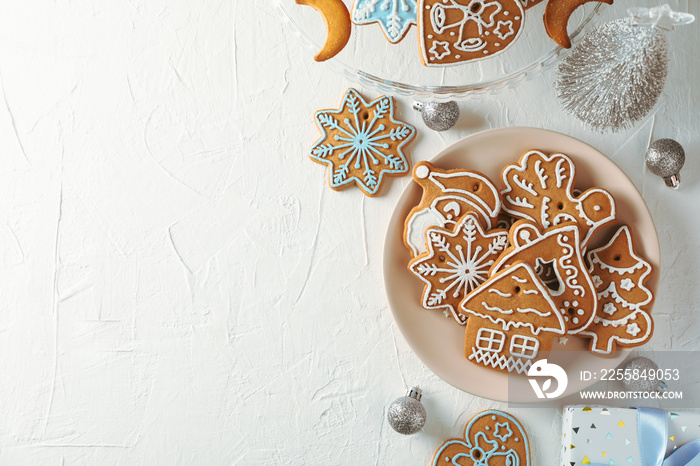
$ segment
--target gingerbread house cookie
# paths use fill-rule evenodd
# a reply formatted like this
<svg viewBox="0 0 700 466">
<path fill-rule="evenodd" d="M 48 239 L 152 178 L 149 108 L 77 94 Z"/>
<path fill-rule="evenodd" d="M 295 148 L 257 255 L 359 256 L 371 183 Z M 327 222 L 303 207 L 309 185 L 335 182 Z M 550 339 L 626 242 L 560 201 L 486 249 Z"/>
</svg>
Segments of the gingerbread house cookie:
<svg viewBox="0 0 700 466">
<path fill-rule="evenodd" d="M 541 232 L 537 225 L 527 220 L 520 220 L 514 224 L 509 233 L 510 245 L 491 267 L 490 272 L 492 274 L 518 261 L 530 264 L 538 275 L 546 284 L 553 301 L 556 305 L 566 324 L 568 333 L 575 334 L 587 326 L 594 318 L 597 306 L 596 290 L 584 261 L 580 248 L 579 228 L 575 222 L 565 222 Z"/>
<path fill-rule="evenodd" d="M 551 349 L 553 337 L 566 334 L 566 327 L 563 319 L 548 291 L 531 266 L 523 262 L 517 262 L 494 275 L 472 292 L 460 305 L 460 311 L 469 315 L 465 332 L 465 356 L 474 363 L 501 371 L 525 374 L 537 358 Z"/>
</svg>

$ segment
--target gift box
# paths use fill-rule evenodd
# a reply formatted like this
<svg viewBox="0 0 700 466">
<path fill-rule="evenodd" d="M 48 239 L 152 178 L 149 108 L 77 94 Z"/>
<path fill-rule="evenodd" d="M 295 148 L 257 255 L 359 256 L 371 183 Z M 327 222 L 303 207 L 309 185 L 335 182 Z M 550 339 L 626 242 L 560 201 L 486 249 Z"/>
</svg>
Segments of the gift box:
<svg viewBox="0 0 700 466">
<path fill-rule="evenodd" d="M 645 466 L 698 464 L 693 461 L 700 461 L 700 412 L 670 412 L 647 408 L 631 409 L 597 406 L 581 406 L 565 406 L 563 414 L 563 432 L 561 454 L 561 466 L 598 465 L 634 465 Z"/>
</svg>

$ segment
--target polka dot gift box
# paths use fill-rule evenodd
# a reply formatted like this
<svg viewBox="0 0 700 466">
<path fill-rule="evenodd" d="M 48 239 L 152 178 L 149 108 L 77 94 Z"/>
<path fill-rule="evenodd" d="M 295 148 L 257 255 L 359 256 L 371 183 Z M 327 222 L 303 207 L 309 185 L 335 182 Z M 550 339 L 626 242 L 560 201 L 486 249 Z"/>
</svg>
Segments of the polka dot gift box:
<svg viewBox="0 0 700 466">
<path fill-rule="evenodd" d="M 563 414 L 563 428 L 560 466 L 601 465 L 643 466 L 697 464 L 693 461 L 700 461 L 700 413 L 687 411 L 672 412 L 649 408 L 629 409 L 599 406 L 588 406 L 579 405 L 565 407 Z"/>
</svg>

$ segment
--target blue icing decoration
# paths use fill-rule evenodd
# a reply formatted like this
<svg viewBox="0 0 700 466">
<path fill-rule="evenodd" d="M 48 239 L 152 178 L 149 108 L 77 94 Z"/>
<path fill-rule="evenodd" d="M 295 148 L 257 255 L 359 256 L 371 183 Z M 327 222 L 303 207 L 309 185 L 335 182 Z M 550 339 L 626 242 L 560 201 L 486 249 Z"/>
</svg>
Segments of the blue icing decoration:
<svg viewBox="0 0 700 466">
<path fill-rule="evenodd" d="M 415 133 L 415 127 L 393 119 L 394 101 L 391 97 L 383 96 L 368 104 L 355 89 L 348 89 L 339 110 L 323 110 L 316 113 L 315 119 L 323 135 L 313 146 L 309 152 L 309 156 L 312 160 L 331 166 L 330 182 L 331 188 L 340 189 L 354 182 L 368 195 L 375 195 L 379 190 L 385 174 L 406 174 L 409 169 L 407 160 L 401 148 L 412 139 Z M 398 142 L 393 150 L 388 142 Z M 335 134 L 332 138 L 328 132 L 332 130 Z M 342 115 L 345 111 L 350 115 Z"/>
<path fill-rule="evenodd" d="M 503 445 L 500 445 L 502 451 L 499 451 L 499 444 L 497 440 L 489 440 L 484 432 L 477 432 L 474 436 L 474 445 L 467 437 L 463 440 L 455 439 L 446 441 L 435 455 L 432 466 L 446 465 L 459 466 L 463 463 L 456 461 L 462 458 L 467 458 L 477 465 L 489 466 L 493 458 L 501 464 L 505 458 L 505 464 L 512 466 L 530 466 L 530 455 L 528 442 L 524 442 L 525 452 L 524 465 L 520 460 L 515 451 L 511 449 L 504 451 Z M 473 424 L 482 417 L 492 415 L 492 420 L 496 419 L 496 415 L 503 417 L 514 424 L 520 431 L 524 432 L 523 428 L 517 420 L 508 414 L 500 411 L 488 410 L 477 415 L 471 419 L 465 428 L 465 434 L 470 432 Z M 449 447 L 455 445 L 460 445 L 465 450 L 450 457 L 444 455 L 444 451 Z M 502 424 L 498 423 L 493 435 L 500 439 L 496 434 L 499 427 L 506 425 L 508 433 L 505 438 L 513 434 L 507 421 Z"/>
<path fill-rule="evenodd" d="M 607 439 L 611 439 L 614 437 L 610 434 L 612 433 L 608 433 L 606 437 Z"/>
<path fill-rule="evenodd" d="M 632 456 L 629 457 L 625 460 L 629 462 L 632 463 L 634 462 Z"/>
<path fill-rule="evenodd" d="M 356 0 L 353 8 L 352 17 L 355 24 L 362 25 L 376 22 L 380 24 L 388 40 L 392 43 L 397 43 L 403 38 L 412 24 L 416 24 L 417 20 L 417 7 L 416 0 Z"/>
</svg>

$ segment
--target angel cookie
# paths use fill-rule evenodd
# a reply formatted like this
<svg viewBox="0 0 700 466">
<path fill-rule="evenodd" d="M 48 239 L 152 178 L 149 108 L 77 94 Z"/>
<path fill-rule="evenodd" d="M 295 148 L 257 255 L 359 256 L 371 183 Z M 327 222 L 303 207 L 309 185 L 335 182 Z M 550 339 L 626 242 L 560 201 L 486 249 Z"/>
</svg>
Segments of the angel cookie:
<svg viewBox="0 0 700 466">
<path fill-rule="evenodd" d="M 563 319 L 544 284 L 535 273 L 531 266 L 523 262 L 518 262 L 494 275 L 468 295 L 460 305 L 460 312 L 469 315 L 465 332 L 465 356 L 471 361 L 479 365 L 505 372 L 526 374 L 537 358 L 551 349 L 553 337 L 566 334 L 566 327 Z"/>
<path fill-rule="evenodd" d="M 418 28 L 422 62 L 427 66 L 444 66 L 491 57 L 504 51 L 519 37 L 523 23 L 523 8 L 518 0 L 420 0 L 418 7 Z"/>
<path fill-rule="evenodd" d="M 411 210 L 406 218 L 404 226 L 404 242 L 414 256 L 426 252 L 425 231 L 431 227 L 454 228 L 458 221 L 470 212 L 476 214 L 482 226 L 487 230 L 495 227 L 501 204 L 499 191 L 490 179 L 479 172 L 463 169 L 444 170 L 428 162 L 418 162 L 413 169 L 413 179 L 423 190 L 420 203 Z"/>
<path fill-rule="evenodd" d="M 566 324 L 568 333 L 577 334 L 592 321 L 596 313 L 597 299 L 596 290 L 584 261 L 580 248 L 579 228 L 575 222 L 565 222 L 541 232 L 537 225 L 527 220 L 520 220 L 514 224 L 509 233 L 510 247 L 495 261 L 490 270 L 491 275 L 518 261 L 530 264 L 544 282 L 548 283 L 548 290 Z M 551 271 L 552 277 L 546 276 Z"/>
<path fill-rule="evenodd" d="M 528 438 L 523 427 L 517 419 L 505 412 L 494 410 L 486 410 L 473 417 L 465 427 L 463 438 L 450 439 L 444 442 L 435 453 L 430 466 L 530 466 L 530 454 Z"/>
<path fill-rule="evenodd" d="M 508 240 L 508 231 L 500 229 L 484 232 L 475 215 L 470 213 L 463 218 L 454 229 L 430 228 L 426 231 L 427 251 L 413 259 L 409 264 L 409 270 L 425 283 L 421 302 L 425 309 L 443 309 L 450 312 L 457 322 L 463 326 L 466 321 L 466 315 L 459 313 L 459 303 L 475 288 L 487 279 L 490 266 L 505 248 Z"/>
<path fill-rule="evenodd" d="M 587 256 L 590 266 L 590 272 L 596 287 L 599 305 L 594 321 L 584 330 L 580 334 L 591 338 L 589 345 L 590 350 L 597 353 L 608 354 L 616 350 L 616 346 L 629 347 L 641 346 L 651 338 L 653 331 L 653 320 L 649 313 L 653 298 L 652 292 L 644 285 L 653 272 L 652 265 L 636 254 L 631 234 L 627 226 L 622 226 L 605 246 L 589 251 Z"/>
<path fill-rule="evenodd" d="M 355 183 L 367 196 L 374 196 L 378 193 L 386 176 L 401 176 L 409 172 L 409 163 L 402 150 L 415 136 L 415 128 L 408 124 L 394 119 L 394 99 L 389 96 L 383 96 L 369 103 L 354 89 L 348 89 L 338 110 L 322 110 L 316 113 L 315 120 L 323 135 L 313 146 L 309 152 L 310 159 L 318 163 L 328 165 L 330 169 L 330 187 L 336 190 L 344 189 Z"/>
<path fill-rule="evenodd" d="M 605 190 L 600 188 L 587 189 L 578 196 L 574 196 L 575 167 L 570 158 L 563 154 L 555 154 L 548 156 L 538 150 L 531 150 L 521 157 L 518 164 L 512 164 L 505 167 L 502 173 L 502 178 L 506 187 L 501 193 L 503 197 L 503 210 L 513 216 L 533 221 L 544 230 L 565 221 L 573 221 L 579 225 L 581 236 L 581 248 L 585 249 L 593 233 L 603 226 L 614 223 L 616 215 L 614 198 Z"/>
</svg>

